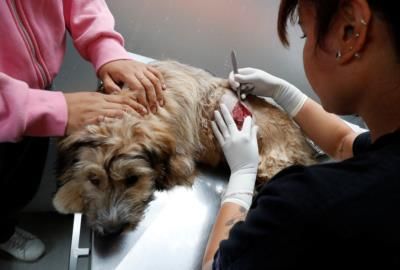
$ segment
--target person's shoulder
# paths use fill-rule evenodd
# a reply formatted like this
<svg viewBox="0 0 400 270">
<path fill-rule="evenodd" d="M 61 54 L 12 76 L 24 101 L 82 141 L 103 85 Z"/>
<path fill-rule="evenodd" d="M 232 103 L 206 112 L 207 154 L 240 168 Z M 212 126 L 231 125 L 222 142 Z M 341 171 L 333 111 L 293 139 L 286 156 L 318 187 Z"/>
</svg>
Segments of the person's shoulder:
<svg viewBox="0 0 400 270">
<path fill-rule="evenodd" d="M 342 196 L 346 196 L 356 189 L 361 189 L 367 184 L 362 173 L 363 169 L 350 161 L 321 164 L 310 166 L 301 166 L 297 165 L 289 167 L 283 170 L 275 176 L 261 188 L 258 195 L 258 199 L 268 198 L 272 196 L 277 197 L 289 204 L 296 205 L 296 208 L 306 208 L 316 210 L 328 207 Z"/>
<path fill-rule="evenodd" d="M 353 152 L 355 157 L 367 155 L 371 158 L 375 157 L 379 159 L 378 160 L 390 158 L 400 158 L 400 130 L 396 130 L 396 131 L 389 133 L 383 135 L 379 137 L 374 141 L 372 141 L 370 132 L 366 132 L 358 135 L 355 140 L 353 144 Z"/>
<path fill-rule="evenodd" d="M 296 209 L 292 212 L 300 211 L 298 212 L 309 211 L 315 211 L 323 205 L 319 202 L 321 198 L 322 189 L 327 189 L 323 180 L 330 176 L 328 171 L 323 168 L 301 166 L 299 165 L 294 165 L 283 170 L 276 175 L 260 189 L 254 200 L 252 207 L 256 207 L 265 204 L 271 205 L 271 201 L 275 204 L 285 205 L 285 209 Z"/>
<path fill-rule="evenodd" d="M 291 166 L 283 170 L 274 176 L 269 183 L 266 184 L 265 187 L 287 187 L 304 186 L 317 185 L 321 183 L 328 183 L 330 182 L 325 180 L 336 180 L 340 179 L 341 182 L 345 178 L 350 177 L 354 177 L 353 173 L 358 173 L 353 170 L 354 164 L 350 161 L 346 161 L 342 162 L 334 162 L 319 164 L 308 166 L 297 165 Z"/>
<path fill-rule="evenodd" d="M 353 143 L 353 151 L 354 155 L 358 155 L 368 150 L 368 149 L 371 145 L 372 144 L 371 135 L 369 131 L 368 131 L 360 134 L 356 137 Z"/>
</svg>

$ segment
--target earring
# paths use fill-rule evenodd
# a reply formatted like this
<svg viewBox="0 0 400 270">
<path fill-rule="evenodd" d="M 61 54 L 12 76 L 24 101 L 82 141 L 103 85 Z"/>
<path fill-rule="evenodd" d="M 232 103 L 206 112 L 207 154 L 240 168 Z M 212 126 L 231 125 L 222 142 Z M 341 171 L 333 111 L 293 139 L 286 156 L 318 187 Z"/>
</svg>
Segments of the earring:
<svg viewBox="0 0 400 270">
<path fill-rule="evenodd" d="M 354 55 L 354 56 L 356 59 L 360 59 L 361 57 L 360 53 L 356 52 Z"/>
<path fill-rule="evenodd" d="M 360 20 L 360 21 L 362 25 L 366 26 L 367 24 L 367 22 L 363 19 Z"/>
<path fill-rule="evenodd" d="M 342 54 L 340 50 L 337 50 L 336 55 L 336 59 L 339 60 L 341 58 Z"/>
<path fill-rule="evenodd" d="M 360 36 L 360 34 L 359 33 L 355 33 L 355 38 L 359 38 Z"/>
</svg>

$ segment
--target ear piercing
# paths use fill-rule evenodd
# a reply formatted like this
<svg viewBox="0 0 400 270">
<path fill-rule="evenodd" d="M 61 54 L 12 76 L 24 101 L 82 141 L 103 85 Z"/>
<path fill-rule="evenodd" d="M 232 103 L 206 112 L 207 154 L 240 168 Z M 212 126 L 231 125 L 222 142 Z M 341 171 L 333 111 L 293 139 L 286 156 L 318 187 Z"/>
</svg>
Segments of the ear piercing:
<svg viewBox="0 0 400 270">
<path fill-rule="evenodd" d="M 361 57 L 360 53 L 358 52 L 357 51 L 354 55 L 354 56 L 356 59 L 360 59 Z M 360 22 L 363 26 L 367 26 L 367 22 L 362 18 L 361 18 Z M 359 38 L 360 36 L 360 34 L 359 33 L 355 33 L 355 38 Z M 354 49 L 352 48 L 354 47 L 350 47 L 350 50 Z"/>
<path fill-rule="evenodd" d="M 340 50 L 337 50 L 336 55 L 336 59 L 339 60 L 341 58 L 342 54 Z"/>
<path fill-rule="evenodd" d="M 342 55 L 341 50 L 337 50 L 336 54 L 336 58 L 337 60 L 341 59 Z M 360 53 L 356 52 L 354 55 L 354 56 L 356 59 L 360 59 L 361 57 Z M 367 22 L 363 19 L 360 20 L 360 21 L 362 25 L 366 26 L 367 24 Z M 355 33 L 354 36 L 356 39 L 360 37 L 360 33 Z M 351 51 L 354 49 L 351 45 L 349 48 L 350 52 Z"/>
<path fill-rule="evenodd" d="M 342 55 L 341 51 L 339 50 L 337 50 L 336 54 L 336 58 L 337 60 L 341 59 Z M 358 52 L 357 51 L 354 55 L 354 56 L 356 59 L 360 59 L 361 58 L 361 54 Z M 353 50 L 353 47 L 348 48 L 351 50 Z"/>
<path fill-rule="evenodd" d="M 360 20 L 360 21 L 362 25 L 366 26 L 367 24 L 367 22 L 363 19 Z"/>
</svg>

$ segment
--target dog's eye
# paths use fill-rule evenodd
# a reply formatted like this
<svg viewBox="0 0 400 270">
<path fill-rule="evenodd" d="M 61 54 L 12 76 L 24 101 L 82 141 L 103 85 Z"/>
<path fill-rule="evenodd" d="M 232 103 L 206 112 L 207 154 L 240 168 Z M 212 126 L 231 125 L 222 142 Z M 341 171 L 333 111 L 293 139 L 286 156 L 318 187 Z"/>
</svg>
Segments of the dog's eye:
<svg viewBox="0 0 400 270">
<path fill-rule="evenodd" d="M 126 184 L 128 187 L 132 186 L 138 181 L 138 177 L 134 175 L 130 176 L 125 179 Z"/>
<path fill-rule="evenodd" d="M 100 182 L 100 179 L 96 176 L 98 175 L 93 174 L 89 174 L 87 178 L 94 186 L 99 186 Z"/>
</svg>

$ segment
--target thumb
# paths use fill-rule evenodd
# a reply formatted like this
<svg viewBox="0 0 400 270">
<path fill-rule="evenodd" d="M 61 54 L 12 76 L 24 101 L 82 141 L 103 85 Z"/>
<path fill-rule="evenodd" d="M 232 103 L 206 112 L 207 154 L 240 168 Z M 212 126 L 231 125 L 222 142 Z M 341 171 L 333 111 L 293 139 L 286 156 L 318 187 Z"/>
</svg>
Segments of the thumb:
<svg viewBox="0 0 400 270">
<path fill-rule="evenodd" d="M 244 121 L 243 125 L 242 126 L 241 132 L 247 135 L 245 136 L 249 138 L 250 138 L 250 137 L 252 130 L 252 118 L 249 116 L 247 116 Z"/>
<path fill-rule="evenodd" d="M 252 134 L 251 132 L 252 140 L 253 140 L 257 142 L 257 135 L 259 127 L 255 125 L 252 127 Z"/>
<path fill-rule="evenodd" d="M 239 74 L 244 75 L 249 75 L 257 72 L 257 69 L 255 69 L 250 67 L 246 67 L 244 68 L 240 68 L 238 71 Z"/>
<path fill-rule="evenodd" d="M 254 80 L 254 76 L 249 74 L 244 75 L 240 74 L 235 74 L 234 77 L 236 82 L 243 83 L 249 83 L 253 81 Z"/>
<path fill-rule="evenodd" d="M 239 81 L 238 83 L 235 79 L 235 74 L 232 72 L 230 72 L 228 80 L 231 87 L 231 88 L 235 90 L 240 86 Z"/>
<path fill-rule="evenodd" d="M 105 88 L 105 93 L 109 94 L 122 91 L 121 90 L 121 89 L 114 81 L 109 75 L 105 75 L 104 79 L 103 80 L 104 90 Z"/>
</svg>

